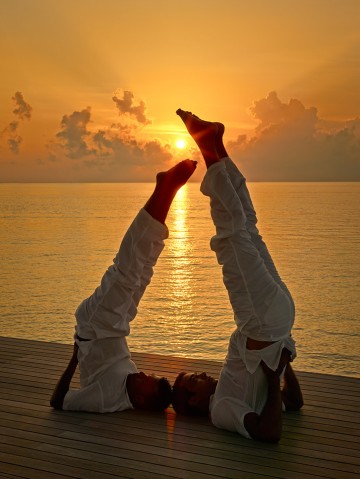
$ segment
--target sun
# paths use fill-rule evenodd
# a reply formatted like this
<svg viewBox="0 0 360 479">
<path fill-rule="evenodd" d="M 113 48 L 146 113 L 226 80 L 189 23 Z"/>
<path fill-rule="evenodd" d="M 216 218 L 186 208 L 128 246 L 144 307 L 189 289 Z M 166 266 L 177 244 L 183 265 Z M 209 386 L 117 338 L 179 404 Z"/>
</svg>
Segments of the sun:
<svg viewBox="0 0 360 479">
<path fill-rule="evenodd" d="M 179 139 L 177 140 L 176 140 L 175 144 L 178 149 L 183 149 L 185 148 L 187 143 L 186 142 L 184 139 Z"/>
</svg>

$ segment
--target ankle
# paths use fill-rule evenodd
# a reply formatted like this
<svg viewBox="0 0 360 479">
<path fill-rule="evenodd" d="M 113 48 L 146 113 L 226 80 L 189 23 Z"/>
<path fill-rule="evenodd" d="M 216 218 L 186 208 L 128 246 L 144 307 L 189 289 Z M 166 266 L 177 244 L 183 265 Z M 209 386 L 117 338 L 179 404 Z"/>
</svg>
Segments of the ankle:
<svg viewBox="0 0 360 479">
<path fill-rule="evenodd" d="M 207 168 L 208 168 L 215 163 L 220 161 L 221 157 L 218 155 L 217 150 L 201 150 L 202 154 Z"/>
<path fill-rule="evenodd" d="M 176 192 L 175 190 L 172 194 L 169 190 L 166 190 L 160 186 L 160 188 L 157 184 L 153 193 L 144 206 L 144 209 L 155 219 L 164 225 L 172 202 L 175 196 Z"/>
<path fill-rule="evenodd" d="M 218 144 L 216 147 L 219 158 L 224 158 L 229 157 L 229 156 L 223 144 L 221 143 L 222 144 Z"/>
</svg>

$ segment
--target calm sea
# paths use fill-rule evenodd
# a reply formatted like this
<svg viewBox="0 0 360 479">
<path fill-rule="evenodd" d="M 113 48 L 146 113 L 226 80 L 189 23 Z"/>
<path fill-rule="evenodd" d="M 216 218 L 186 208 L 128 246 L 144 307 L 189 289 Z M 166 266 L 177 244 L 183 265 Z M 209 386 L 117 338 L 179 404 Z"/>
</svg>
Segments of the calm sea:
<svg viewBox="0 0 360 479">
<path fill-rule="evenodd" d="M 80 301 L 95 289 L 103 273 L 114 257 L 122 237 L 132 219 L 152 191 L 152 184 L 0 184 L 0 334 L 4 336 L 68 343 L 72 342 L 74 319 L 73 313 Z M 258 213 L 260 229 L 276 262 L 279 271 L 292 293 L 296 304 L 297 312 L 293 334 L 297 342 L 298 354 L 295 367 L 304 370 L 360 377 L 360 183 L 250 183 L 249 187 Z M 214 254 L 209 248 L 209 240 L 214 230 L 209 216 L 208 199 L 200 194 L 198 184 L 192 183 L 180 190 L 168 218 L 170 237 L 156 267 L 155 274 L 140 305 L 138 316 L 133 323 L 129 343 L 132 350 L 222 360 L 226 353 L 228 338 L 234 327 L 231 309 Z"/>
</svg>

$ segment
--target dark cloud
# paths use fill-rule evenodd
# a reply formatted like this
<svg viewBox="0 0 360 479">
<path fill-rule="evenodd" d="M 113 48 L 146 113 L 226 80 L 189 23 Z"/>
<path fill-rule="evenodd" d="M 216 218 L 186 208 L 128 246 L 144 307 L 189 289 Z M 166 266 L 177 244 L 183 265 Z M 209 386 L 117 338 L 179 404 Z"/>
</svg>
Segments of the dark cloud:
<svg viewBox="0 0 360 479">
<path fill-rule="evenodd" d="M 149 179 L 149 166 L 153 167 L 150 171 L 162 168 L 168 168 L 172 158 L 170 151 L 157 140 L 145 141 L 138 139 L 138 134 L 139 125 L 113 124 L 108 128 L 103 128 L 93 133 L 88 128 L 91 122 L 91 107 L 79 111 L 75 111 L 69 115 L 64 115 L 61 122 L 61 129 L 56 136 L 56 141 L 48 144 L 50 155 L 59 159 L 59 153 L 62 149 L 68 159 L 78 160 L 76 168 L 80 167 L 81 163 L 95 174 L 97 170 L 103 181 L 121 180 L 126 181 L 136 179 L 141 182 Z M 152 180 L 154 175 L 150 173 Z"/>
<path fill-rule="evenodd" d="M 32 108 L 29 103 L 27 103 L 24 99 L 23 94 L 20 92 L 16 92 L 14 96 L 11 98 L 15 101 L 16 107 L 13 111 L 13 113 L 21 119 L 30 119 L 31 117 Z"/>
<path fill-rule="evenodd" d="M 258 125 L 249 135 L 242 134 L 234 141 L 228 142 L 227 147 L 234 160 L 243 168 L 249 180 L 268 181 L 360 181 L 360 119 L 355 119 L 344 122 L 331 122 L 320 119 L 316 107 L 306 106 L 298 99 L 292 99 L 286 103 L 280 100 L 276 92 L 271 92 L 268 96 L 255 102 L 251 108 L 251 112 Z M 89 130 L 91 122 L 91 107 L 62 116 L 61 129 L 56 136 L 55 149 L 50 146 L 51 153 L 59 162 L 64 155 L 59 154 L 61 149 L 67 158 L 78 160 L 76 167 L 80 172 L 81 164 L 96 178 L 100 178 L 104 181 L 120 180 L 127 181 L 146 181 L 153 178 L 154 171 L 168 168 L 172 162 L 171 148 L 163 145 L 157 140 L 145 141 L 140 139 L 139 130 L 144 125 L 140 121 L 114 124 L 94 131 Z M 125 115 L 138 115 L 141 110 L 144 116 L 139 119 L 146 122 L 145 105 L 134 106 L 132 93 L 121 98 L 117 97 L 119 110 Z M 18 151 L 22 139 L 16 135 L 17 125 L 14 121 L 7 129 L 12 131 L 12 142 L 8 144 L 14 152 Z M 101 176 L 96 177 L 97 171 Z"/>
<path fill-rule="evenodd" d="M 56 136 L 56 142 L 48 145 L 53 154 L 60 148 L 64 150 L 67 157 L 71 159 L 84 160 L 84 164 L 92 168 L 98 166 L 104 169 L 106 165 L 125 165 L 129 167 L 146 163 L 145 153 L 152 158 L 154 150 L 158 153 L 160 163 L 169 159 L 169 153 L 156 141 L 153 145 L 148 142 L 143 142 L 137 139 L 137 134 L 139 127 L 150 123 L 145 114 L 146 109 L 144 101 L 135 106 L 133 93 L 125 90 L 122 94 L 116 93 L 113 98 L 120 115 L 134 117 L 138 123 L 122 124 L 124 123 L 113 124 L 108 128 L 103 128 L 94 133 L 88 130 L 91 120 L 91 107 L 79 111 L 75 111 L 69 115 L 64 115 L 61 122 L 61 129 Z"/>
<path fill-rule="evenodd" d="M 22 137 L 18 133 L 18 129 L 20 125 L 20 120 L 29 119 L 31 118 L 32 107 L 25 101 L 22 92 L 16 92 L 12 98 L 16 105 L 15 110 L 14 108 L 13 113 L 18 119 L 12 121 L 1 131 L 0 136 L 6 139 L 6 142 L 11 152 L 15 154 L 19 154 L 20 145 L 23 141 Z"/>
<path fill-rule="evenodd" d="M 270 92 L 268 97 L 255 102 L 253 107 L 250 109 L 255 119 L 259 120 L 259 124 L 257 130 L 263 133 L 267 131 L 283 129 L 293 130 L 295 134 L 304 135 L 312 134 L 314 132 L 318 118 L 317 117 L 317 111 L 315 107 L 307 108 L 298 100 L 292 98 L 288 104 L 282 103 L 275 92 Z"/>
<path fill-rule="evenodd" d="M 1 137 L 5 137 L 9 147 L 11 151 L 15 152 L 13 153 L 18 153 L 19 149 L 19 146 L 22 141 L 21 137 L 18 136 L 17 132 L 19 124 L 19 122 L 17 121 L 11 121 L 1 132 Z"/>
<path fill-rule="evenodd" d="M 23 139 L 18 135 L 12 138 L 8 138 L 7 141 L 8 145 L 10 149 L 13 153 L 18 154 L 20 145 L 22 143 Z"/>
<path fill-rule="evenodd" d="M 134 135 L 130 135 L 129 131 L 125 129 L 116 131 L 112 130 L 99 130 L 93 137 L 93 141 L 97 148 L 97 155 L 103 157 L 107 156 L 114 162 L 129 167 L 133 166 L 140 167 L 145 166 L 150 164 L 155 165 L 164 165 L 172 159 L 171 153 L 158 140 L 146 141 L 139 141 Z"/>
<path fill-rule="evenodd" d="M 145 103 L 142 100 L 138 105 L 134 105 L 134 94 L 130 91 L 123 91 L 121 97 L 121 92 L 116 92 L 112 98 L 115 103 L 120 115 L 128 115 L 134 118 L 141 124 L 146 125 L 152 122 L 147 118 L 145 113 L 146 109 Z"/>
<path fill-rule="evenodd" d="M 244 169 L 249 179 L 261 181 L 360 181 L 360 120 L 356 119 L 345 122 L 339 122 L 328 132 L 325 124 L 319 120 L 316 108 L 312 107 L 307 108 L 298 99 L 291 99 L 288 103 L 284 103 L 280 100 L 275 92 L 271 92 L 266 98 L 256 101 L 251 109 L 253 116 L 259 123 L 252 136 L 240 135 L 236 141 L 229 142 L 227 146 L 232 156 Z"/>
<path fill-rule="evenodd" d="M 14 122 L 10 122 L 7 128 L 7 131 L 11 134 L 16 133 L 17 129 L 19 125 L 19 122 L 17 121 L 12 121 Z"/>
<path fill-rule="evenodd" d="M 113 145 L 112 144 L 112 140 L 108 139 L 106 130 L 100 130 L 93 136 L 93 140 L 99 151 L 103 151 L 107 149 L 111 149 Z"/>
<path fill-rule="evenodd" d="M 156 172 L 169 168 L 172 163 L 172 156 L 168 149 L 162 145 L 157 140 L 145 142 L 139 141 L 135 137 L 123 136 L 121 132 L 115 132 L 111 130 L 99 130 L 93 137 L 93 141 L 97 148 L 97 153 L 90 158 L 84 160 L 84 165 L 91 171 L 97 171 L 103 181 L 152 181 Z"/>
<path fill-rule="evenodd" d="M 61 131 L 56 134 L 56 137 L 60 140 L 60 144 L 65 150 L 68 157 L 72 159 L 78 159 L 87 156 L 96 152 L 96 150 L 89 147 L 86 140 L 92 134 L 86 129 L 91 119 L 91 108 L 88 107 L 80 111 L 75 111 L 69 115 L 64 115 L 61 122 Z"/>
</svg>

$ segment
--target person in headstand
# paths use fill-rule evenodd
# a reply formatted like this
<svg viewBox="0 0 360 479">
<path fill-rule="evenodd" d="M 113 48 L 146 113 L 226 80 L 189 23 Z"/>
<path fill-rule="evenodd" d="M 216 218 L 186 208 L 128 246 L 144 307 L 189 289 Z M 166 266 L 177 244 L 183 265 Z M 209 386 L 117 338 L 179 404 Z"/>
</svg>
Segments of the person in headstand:
<svg viewBox="0 0 360 479">
<path fill-rule="evenodd" d="M 223 278 L 234 313 L 236 328 L 230 338 L 227 355 L 218 381 L 204 373 L 198 374 L 183 372 L 179 374 L 173 387 L 173 407 L 179 414 L 198 415 L 209 415 L 212 422 L 217 427 L 236 432 L 248 438 L 272 442 L 280 441 L 282 426 L 282 408 L 293 411 L 301 408 L 303 404 L 301 389 L 290 363 L 296 356 L 295 344 L 291 334 L 295 313 L 293 300 L 289 291 L 281 279 L 257 227 L 257 218 L 244 177 L 229 157 L 223 144 L 224 125 L 216 122 L 206 122 L 191 113 L 178 109 L 178 113 L 200 150 L 208 168 L 201 185 L 202 194 L 210 197 L 210 209 L 216 232 L 210 243 L 211 249 L 215 251 L 218 262 L 222 266 Z M 281 389 L 281 379 L 285 383 Z"/>
<path fill-rule="evenodd" d="M 168 229 L 165 222 L 169 209 L 177 191 L 184 185 L 193 173 L 197 163 L 190 160 L 184 160 L 169 170 L 158 174 L 154 191 L 150 198 L 134 219 L 123 239 L 113 264 L 106 271 L 100 284 L 92 295 L 81 303 L 75 313 L 76 321 L 73 354 L 68 365 L 55 388 L 49 404 L 56 409 L 105 413 L 135 408 L 157 411 L 161 411 L 167 408 L 171 401 L 171 387 L 167 379 L 138 372 L 136 365 L 132 360 L 126 339 L 130 332 L 130 323 L 136 315 L 139 302 L 153 274 L 153 269 L 164 246 L 164 241 L 168 236 Z M 69 390 L 71 380 L 79 363 L 81 389 Z"/>
</svg>

